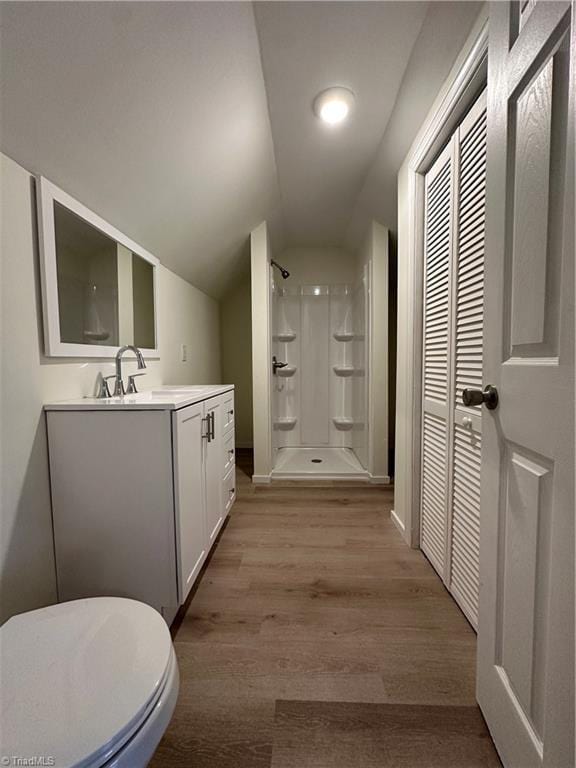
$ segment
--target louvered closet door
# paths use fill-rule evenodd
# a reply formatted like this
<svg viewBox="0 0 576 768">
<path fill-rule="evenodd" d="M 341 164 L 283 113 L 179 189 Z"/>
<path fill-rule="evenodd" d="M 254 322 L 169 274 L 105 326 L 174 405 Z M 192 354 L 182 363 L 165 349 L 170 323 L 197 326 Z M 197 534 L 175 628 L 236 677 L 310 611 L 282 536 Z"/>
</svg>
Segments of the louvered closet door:
<svg viewBox="0 0 576 768">
<path fill-rule="evenodd" d="M 452 265 L 453 258 L 454 162 L 455 141 L 451 141 L 426 176 L 425 182 L 424 305 L 423 362 L 422 480 L 421 493 L 421 548 L 441 576 L 445 579 L 447 560 L 448 504 L 449 423 L 452 406 L 451 384 L 449 372 L 450 360 L 450 332 Z"/>
<path fill-rule="evenodd" d="M 454 396 L 450 538 L 449 589 L 474 627 L 478 624 L 481 437 L 481 406 L 467 408 L 462 403 L 462 389 L 467 388 L 483 389 L 482 368 L 485 193 L 486 183 L 486 97 L 484 93 L 461 124 L 457 133 L 458 149 L 457 204 L 456 267 L 454 278 L 454 321 L 453 366 L 455 381 Z"/>
<path fill-rule="evenodd" d="M 426 177 L 425 184 L 425 269 L 424 292 L 422 469 L 421 498 L 421 547 L 472 624 L 477 627 L 479 580 L 479 533 L 481 442 L 481 407 L 467 408 L 462 405 L 462 389 L 468 388 L 482 389 L 482 360 L 485 190 L 486 170 L 486 103 L 484 94 L 470 111 Z"/>
</svg>

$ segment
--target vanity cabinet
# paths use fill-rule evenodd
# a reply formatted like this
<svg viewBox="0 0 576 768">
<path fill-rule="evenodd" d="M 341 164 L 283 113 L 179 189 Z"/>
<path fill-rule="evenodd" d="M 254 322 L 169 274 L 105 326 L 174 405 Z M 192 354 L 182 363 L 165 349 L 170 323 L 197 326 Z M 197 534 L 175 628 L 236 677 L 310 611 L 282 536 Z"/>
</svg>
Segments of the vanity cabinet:
<svg viewBox="0 0 576 768">
<path fill-rule="evenodd" d="M 116 404 L 107 408 L 94 401 L 94 411 L 86 404 L 75 410 L 73 404 L 46 406 L 58 591 L 59 601 L 102 595 L 125 596 L 144 601 L 160 610 L 169 622 L 186 599 L 235 499 L 234 425 L 233 418 L 234 391 L 225 392 L 188 405 L 183 397 L 166 409 L 139 396 L 125 398 L 126 407 Z"/>
</svg>

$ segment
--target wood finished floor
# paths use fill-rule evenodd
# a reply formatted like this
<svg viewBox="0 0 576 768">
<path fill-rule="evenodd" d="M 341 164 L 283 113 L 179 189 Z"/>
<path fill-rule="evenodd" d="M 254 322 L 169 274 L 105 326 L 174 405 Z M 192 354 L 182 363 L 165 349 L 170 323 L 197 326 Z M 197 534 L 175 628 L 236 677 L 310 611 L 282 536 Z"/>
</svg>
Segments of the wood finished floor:
<svg viewBox="0 0 576 768">
<path fill-rule="evenodd" d="M 489 768 L 500 765 L 475 701 L 475 635 L 425 558 L 405 545 L 389 517 L 393 491 L 362 486 L 304 487 L 293 485 L 254 488 L 249 481 L 250 465 L 241 455 L 237 470 L 238 498 L 228 523 L 174 636 L 181 676 L 180 694 L 174 717 L 151 763 L 151 768 L 417 768 Z"/>
</svg>

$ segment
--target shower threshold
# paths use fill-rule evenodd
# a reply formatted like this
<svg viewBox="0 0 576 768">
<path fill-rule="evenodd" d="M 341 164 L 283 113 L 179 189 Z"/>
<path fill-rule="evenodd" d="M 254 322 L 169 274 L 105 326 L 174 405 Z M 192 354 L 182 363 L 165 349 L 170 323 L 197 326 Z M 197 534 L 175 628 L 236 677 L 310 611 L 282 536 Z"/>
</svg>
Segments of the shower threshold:
<svg viewBox="0 0 576 768">
<path fill-rule="evenodd" d="M 369 479 L 368 473 L 361 465 L 352 449 L 341 447 L 305 448 L 295 447 L 288 447 L 278 449 L 275 467 L 272 473 L 272 478 L 296 479 L 307 479 L 311 477 L 322 477 L 326 479 Z"/>
</svg>

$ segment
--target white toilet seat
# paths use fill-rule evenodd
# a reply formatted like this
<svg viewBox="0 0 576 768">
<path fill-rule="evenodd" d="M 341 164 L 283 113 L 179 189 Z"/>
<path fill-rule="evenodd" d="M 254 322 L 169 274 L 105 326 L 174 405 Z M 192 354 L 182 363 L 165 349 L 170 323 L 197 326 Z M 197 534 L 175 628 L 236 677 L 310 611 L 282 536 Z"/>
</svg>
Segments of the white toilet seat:
<svg viewBox="0 0 576 768">
<path fill-rule="evenodd" d="M 124 745 L 105 763 L 98 762 L 89 768 L 134 768 L 147 765 L 163 735 L 169 723 L 176 704 L 179 687 L 179 673 L 175 655 L 173 651 L 173 658 L 164 688 L 151 711 L 142 725 Z"/>
<path fill-rule="evenodd" d="M 142 762 L 133 756 L 134 749 L 155 748 L 172 715 L 178 690 L 178 670 L 169 630 L 160 614 L 147 605 L 123 598 L 91 598 L 52 606 L 11 618 L 0 630 L 0 658 L 2 665 L 2 695 L 0 703 L 3 726 L 0 756 L 36 756 L 52 758 L 58 768 L 95 768 L 145 765 L 151 754 Z M 130 761 L 121 763 L 123 753 L 130 756 Z"/>
</svg>

